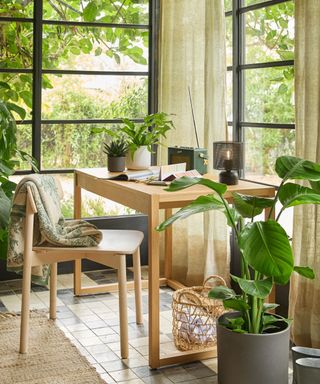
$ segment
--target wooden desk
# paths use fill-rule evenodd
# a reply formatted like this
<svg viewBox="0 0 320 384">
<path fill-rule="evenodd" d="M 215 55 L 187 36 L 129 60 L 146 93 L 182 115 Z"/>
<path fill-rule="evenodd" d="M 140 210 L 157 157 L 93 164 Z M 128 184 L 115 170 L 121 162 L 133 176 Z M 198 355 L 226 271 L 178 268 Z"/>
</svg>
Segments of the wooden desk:
<svg viewBox="0 0 320 384">
<path fill-rule="evenodd" d="M 159 292 L 160 282 L 175 289 L 183 287 L 182 284 L 172 279 L 172 227 L 167 229 L 165 235 L 165 277 L 160 280 L 159 253 L 159 233 L 153 229 L 159 224 L 159 209 L 164 209 L 166 218 L 172 215 L 172 209 L 185 206 L 200 195 L 210 193 L 209 189 L 201 185 L 197 185 L 184 190 L 171 193 L 164 191 L 164 187 L 146 185 L 142 183 L 115 181 L 103 179 L 107 174 L 106 169 L 79 169 L 75 171 L 75 189 L 74 193 L 75 209 L 75 218 L 81 218 L 81 188 L 134 209 L 148 216 L 148 266 L 149 334 L 149 364 L 152 369 L 167 365 L 188 362 L 217 356 L 215 348 L 201 352 L 178 352 L 160 358 L 160 336 Z M 274 188 L 248 182 L 240 181 L 238 185 L 228 187 L 225 197 L 228 201 L 232 201 L 232 192 L 236 192 L 258 196 L 270 197 L 274 196 Z M 81 262 L 75 261 L 74 283 L 75 294 L 106 292 L 106 287 L 81 288 Z M 210 174 L 205 176 L 214 179 Z M 110 289 L 115 290 L 115 284 Z"/>
</svg>

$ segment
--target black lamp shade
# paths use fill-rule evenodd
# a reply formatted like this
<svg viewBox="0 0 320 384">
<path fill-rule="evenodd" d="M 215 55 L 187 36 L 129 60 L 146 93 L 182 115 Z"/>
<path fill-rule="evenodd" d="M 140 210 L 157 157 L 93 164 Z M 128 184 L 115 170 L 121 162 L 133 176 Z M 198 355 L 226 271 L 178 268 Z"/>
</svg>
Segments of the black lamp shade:
<svg viewBox="0 0 320 384">
<path fill-rule="evenodd" d="M 243 168 L 243 142 L 225 142 L 222 141 L 218 142 L 213 142 L 213 168 L 220 170 L 238 170 Z"/>
<path fill-rule="evenodd" d="M 219 175 L 219 181 L 228 185 L 233 185 L 238 184 L 238 176 L 237 171 L 243 168 L 243 142 L 224 142 L 213 142 L 213 169 L 224 170 Z"/>
</svg>

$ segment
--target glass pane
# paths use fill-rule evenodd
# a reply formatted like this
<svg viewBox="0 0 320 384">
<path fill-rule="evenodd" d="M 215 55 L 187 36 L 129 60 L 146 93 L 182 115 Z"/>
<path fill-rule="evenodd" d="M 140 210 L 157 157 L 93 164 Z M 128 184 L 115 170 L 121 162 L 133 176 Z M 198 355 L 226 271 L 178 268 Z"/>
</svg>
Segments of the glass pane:
<svg viewBox="0 0 320 384">
<path fill-rule="evenodd" d="M 232 97 L 232 93 L 233 86 L 232 82 L 233 80 L 233 76 L 232 71 L 227 71 L 227 77 L 226 75 L 227 85 L 227 101 L 226 105 L 227 115 L 227 121 L 231 121 L 233 120 L 232 107 L 233 102 Z"/>
<path fill-rule="evenodd" d="M 27 125 L 21 124 L 22 125 L 17 125 L 17 145 L 18 149 L 23 151 L 29 154 L 30 155 L 32 155 L 32 127 L 31 125 Z M 21 161 L 17 169 L 22 170 L 30 170 L 31 168 L 30 163 Z"/>
<path fill-rule="evenodd" d="M 243 15 L 245 28 L 245 63 L 254 63 L 275 61 L 290 60 L 294 60 L 294 5 L 291 1 L 263 8 L 248 12 Z"/>
<path fill-rule="evenodd" d="M 244 3 L 243 7 L 244 6 L 247 6 L 256 4 L 261 3 L 266 1 L 268 0 L 244 0 L 243 4 Z"/>
<path fill-rule="evenodd" d="M 283 123 L 294 123 L 294 70 L 292 66 L 286 67 L 278 67 L 244 70 L 245 88 L 245 121 L 254 122 Z"/>
<path fill-rule="evenodd" d="M 44 0 L 44 19 L 49 20 L 59 20 L 93 22 L 132 24 L 148 24 L 149 13 L 148 0 L 122 0 L 118 1 L 102 0 L 97 1 L 95 0 L 86 1 L 76 0 L 67 1 L 51 0 Z"/>
<path fill-rule="evenodd" d="M 66 26 L 44 25 L 43 30 L 43 68 L 48 69 L 62 69 L 95 70 L 108 71 L 113 70 L 144 71 L 148 71 L 148 38 L 149 34 L 147 30 L 135 29 L 88 27 L 74 27 Z"/>
<path fill-rule="evenodd" d="M 0 99 L 14 103 L 18 105 L 26 110 L 26 120 L 31 120 L 32 98 L 32 75 L 27 74 L 7 73 L 0 73 Z M 15 118 L 19 120 L 21 118 L 16 114 L 14 113 Z"/>
<path fill-rule="evenodd" d="M 34 5 L 32 0 L 24 1 L 26 0 L 6 0 L 1 2 L 0 9 L 0 16 L 11 17 L 24 17 L 33 18 L 33 9 Z"/>
<path fill-rule="evenodd" d="M 295 131 L 286 129 L 276 129 L 256 128 L 246 127 L 244 130 L 245 152 L 245 178 L 248 179 L 274 185 L 279 185 L 281 180 L 276 174 L 274 169 L 276 160 L 279 156 L 288 155 L 295 156 Z"/>
<path fill-rule="evenodd" d="M 232 9 L 232 1 L 234 0 L 224 0 L 225 13 L 226 12 L 231 11 Z"/>
<path fill-rule="evenodd" d="M 0 22 L 0 68 L 32 68 L 33 42 L 33 23 L 7 22 Z"/>
<path fill-rule="evenodd" d="M 48 75 L 43 77 L 43 87 L 44 88 L 42 99 L 42 119 L 105 119 L 120 118 L 125 116 L 130 118 L 141 117 L 147 114 L 147 106 L 148 82 L 146 77 L 128 76 L 103 76 L 81 75 Z"/>
<path fill-rule="evenodd" d="M 232 48 L 232 17 L 230 16 L 228 17 L 226 17 L 226 54 L 227 66 L 232 66 L 232 59 L 233 55 Z"/>
<path fill-rule="evenodd" d="M 92 128 L 101 127 L 101 125 L 87 124 L 66 124 L 52 125 L 46 124 L 42 125 L 41 138 L 41 161 L 42 169 L 72 168 L 87 167 L 107 167 L 107 156 L 103 151 L 103 142 L 107 138 L 105 134 L 91 134 Z M 119 127 L 114 123 L 114 125 L 108 124 L 109 127 Z"/>
</svg>

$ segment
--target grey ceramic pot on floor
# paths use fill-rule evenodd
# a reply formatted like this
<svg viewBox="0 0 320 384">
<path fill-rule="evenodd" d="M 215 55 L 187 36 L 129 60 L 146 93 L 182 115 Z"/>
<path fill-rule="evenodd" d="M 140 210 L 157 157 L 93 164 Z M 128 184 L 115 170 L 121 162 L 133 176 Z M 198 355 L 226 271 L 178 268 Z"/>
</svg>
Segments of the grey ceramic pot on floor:
<svg viewBox="0 0 320 384">
<path fill-rule="evenodd" d="M 292 352 L 293 372 L 293 379 L 292 384 L 296 384 L 298 383 L 297 378 L 297 369 L 296 362 L 298 359 L 305 358 L 319 358 L 319 362 L 320 360 L 320 349 L 297 346 L 293 346 L 295 347 L 292 347 Z M 320 384 L 320 379 L 319 382 Z"/>
<path fill-rule="evenodd" d="M 219 318 L 217 326 L 218 369 L 218 384 L 288 384 L 289 350 L 289 339 L 290 327 L 285 323 L 282 324 L 282 328 L 279 332 L 267 334 L 241 334 L 233 332 L 220 324 L 226 316 L 236 317 L 238 314 L 225 314 Z"/>
<path fill-rule="evenodd" d="M 318 358 L 301 358 L 297 360 L 296 361 L 296 372 L 297 384 L 319 384 L 320 382 L 320 359 Z"/>
</svg>

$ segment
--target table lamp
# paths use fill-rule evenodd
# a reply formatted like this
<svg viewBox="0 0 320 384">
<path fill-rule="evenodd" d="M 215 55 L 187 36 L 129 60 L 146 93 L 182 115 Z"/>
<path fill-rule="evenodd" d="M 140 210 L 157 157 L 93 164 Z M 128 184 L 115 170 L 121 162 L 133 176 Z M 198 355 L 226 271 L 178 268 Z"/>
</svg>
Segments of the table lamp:
<svg viewBox="0 0 320 384">
<path fill-rule="evenodd" d="M 234 185 L 238 184 L 238 170 L 243 168 L 243 142 L 222 141 L 213 143 L 213 169 L 223 170 L 219 175 L 219 182 L 229 185 Z"/>
</svg>

